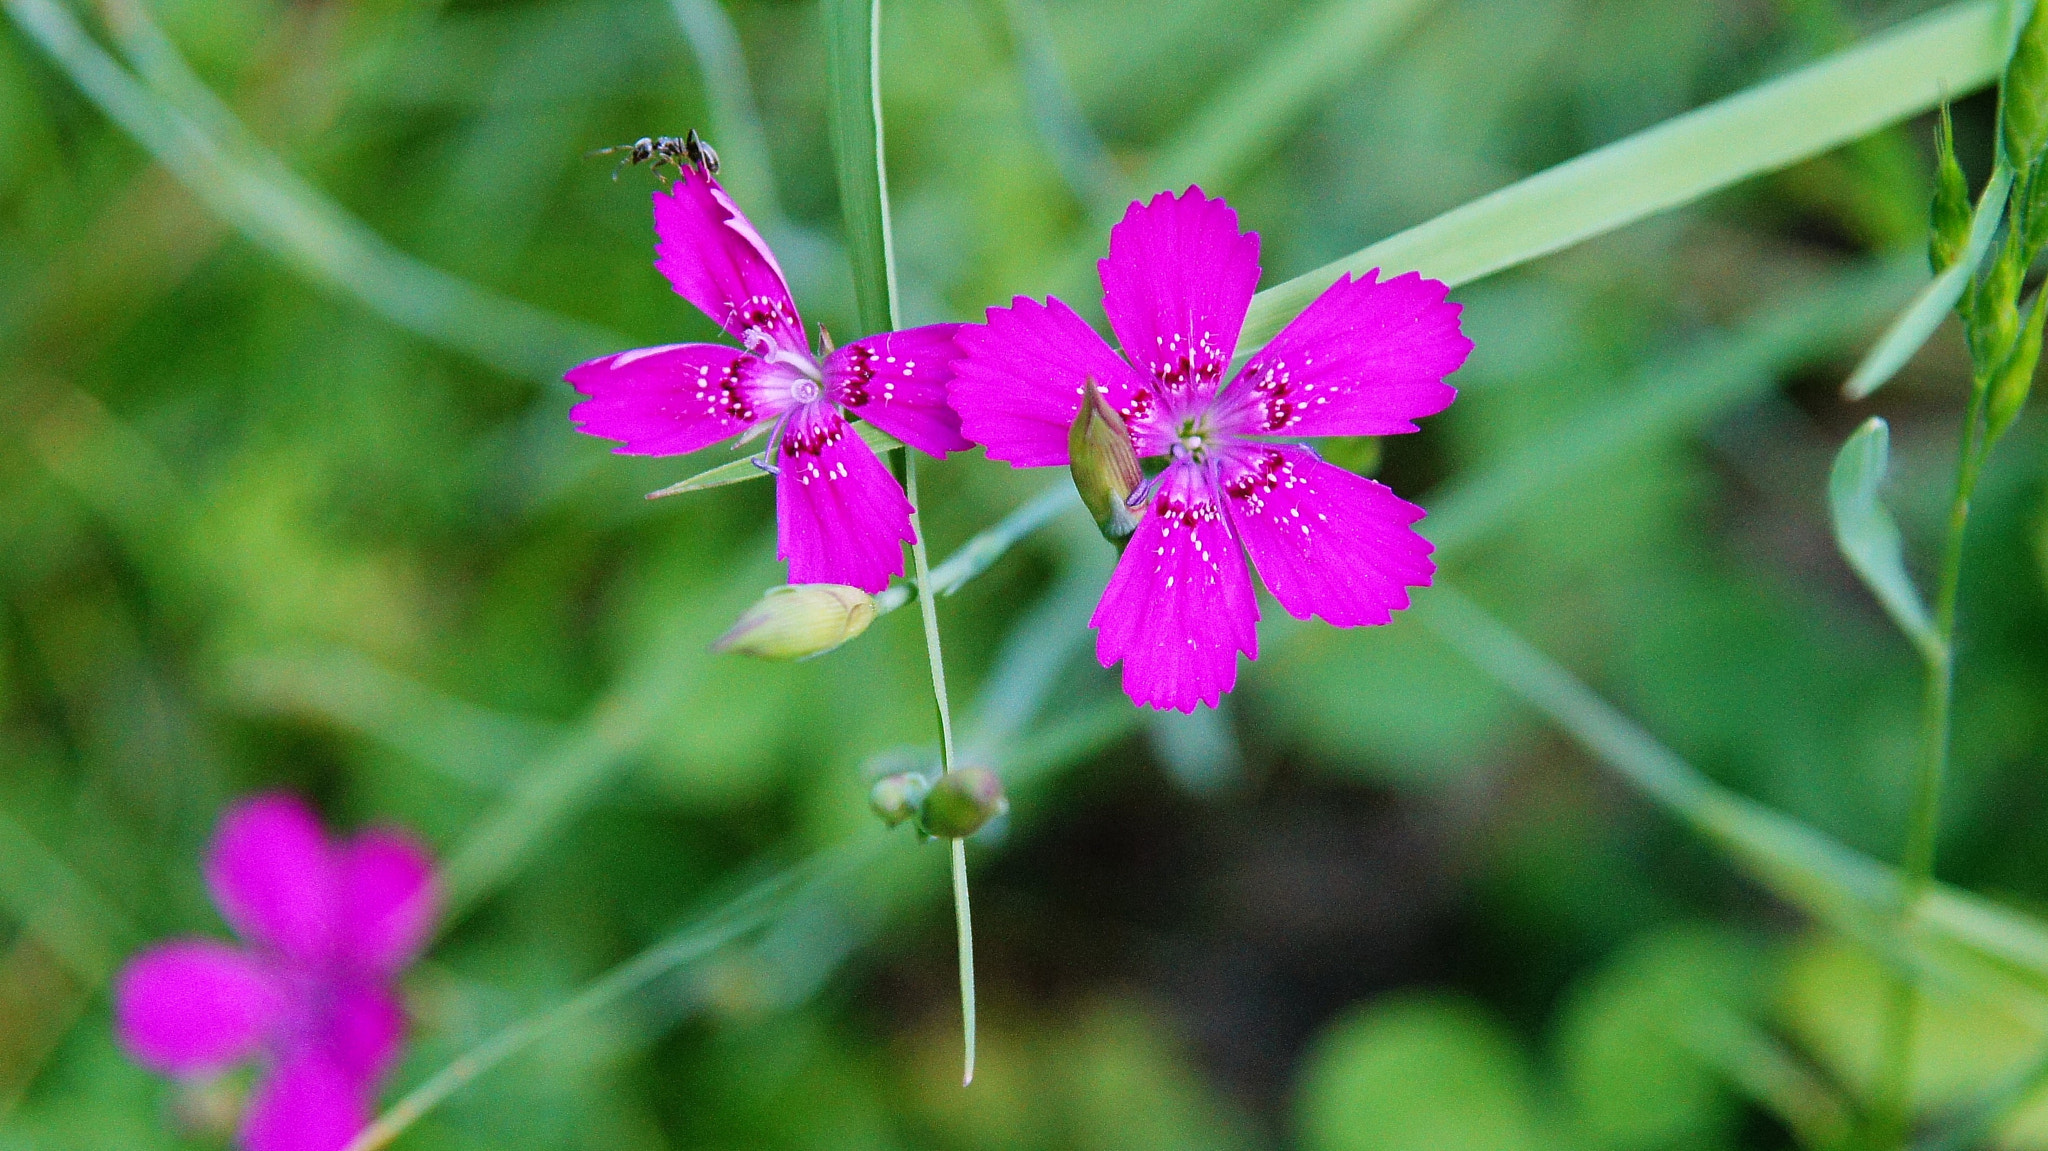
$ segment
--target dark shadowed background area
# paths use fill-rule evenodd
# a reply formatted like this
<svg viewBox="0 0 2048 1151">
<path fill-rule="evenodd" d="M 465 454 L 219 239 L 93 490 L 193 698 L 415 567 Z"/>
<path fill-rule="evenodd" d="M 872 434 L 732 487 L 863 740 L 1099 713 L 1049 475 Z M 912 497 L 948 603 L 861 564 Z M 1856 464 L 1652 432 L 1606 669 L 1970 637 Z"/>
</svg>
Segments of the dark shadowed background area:
<svg viewBox="0 0 2048 1151">
<path fill-rule="evenodd" d="M 1136 714 L 1093 660 L 1086 617 L 1112 557 L 1077 505 L 940 606 L 965 748 L 1009 777 L 1014 813 L 973 843 L 983 1031 L 980 1079 L 963 1093 L 945 856 L 866 812 L 869 780 L 924 755 L 934 731 L 916 611 L 893 612 L 841 651 L 795 666 L 711 656 L 705 646 L 773 582 L 772 490 L 758 482 L 649 503 L 641 495 L 729 457 L 626 459 L 570 429 L 561 371 L 586 355 L 717 334 L 651 268 L 650 174 L 584 156 L 593 147 L 699 126 L 723 152 L 727 185 L 774 245 L 809 321 L 853 331 L 814 4 L 732 0 L 80 0 L 57 4 L 141 77 L 143 149 L 78 82 L 14 22 L 0 22 L 0 1149 L 214 1147 L 239 1080 L 183 1092 L 130 1063 L 112 1043 L 104 981 L 137 946 L 178 933 L 223 934 L 197 861 L 223 803 L 261 788 L 300 791 L 338 828 L 396 821 L 434 845 L 463 904 L 407 985 L 416 1023 L 399 1090 L 776 870 L 823 852 L 836 868 L 761 931 L 554 1035 L 448 1101 L 398 1148 L 1494 1151 L 1705 1151 L 1825 1144 L 1869 1084 L 1883 977 L 1871 954 L 1808 926 L 1412 619 L 1365 631 L 1276 625 L 1220 713 Z M 1895 503 L 1917 565 L 1943 512 L 1969 362 L 1946 330 L 1872 406 L 1837 398 L 1857 353 L 1923 277 L 1931 118 L 1457 291 L 1475 347 L 1455 406 L 1410 438 L 1326 447 L 1431 509 L 1444 579 L 1562 661 L 1711 776 L 1881 858 L 1896 858 L 1918 725 L 1919 664 L 1834 550 L 1823 494 L 1834 449 L 1871 410 L 1892 420 Z M 906 320 L 972 319 L 1016 293 L 1057 293 L 1099 317 L 1093 263 L 1129 197 L 1199 181 L 1259 232 L 1270 285 L 1523 176 L 1820 56 L 1931 6 L 1799 0 L 889 0 L 881 65 Z M 2048 518 L 2041 424 L 2029 417 L 1986 475 L 1964 579 L 1958 731 L 1942 876 L 2030 907 L 2048 899 Z M 1967 998 L 1936 1000 L 1921 1085 L 1930 1105 L 1966 1097 L 2048 1029 Z M 938 558 L 1065 475 L 1016 471 L 972 453 L 927 466 L 925 523 Z M 1956 109 L 1965 166 L 1988 169 L 1993 104 L 1979 95 Z M 2005 1135 L 2009 1147 L 2048 1148 L 2048 1107 Z"/>
</svg>

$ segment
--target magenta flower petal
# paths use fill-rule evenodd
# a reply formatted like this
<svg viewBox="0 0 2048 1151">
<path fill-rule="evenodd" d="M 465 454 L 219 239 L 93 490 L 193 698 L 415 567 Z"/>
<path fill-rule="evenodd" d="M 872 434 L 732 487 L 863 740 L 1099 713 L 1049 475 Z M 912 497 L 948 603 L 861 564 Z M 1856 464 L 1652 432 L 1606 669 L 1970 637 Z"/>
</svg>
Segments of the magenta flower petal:
<svg viewBox="0 0 2048 1151">
<path fill-rule="evenodd" d="M 802 322 L 783 275 L 768 246 L 715 179 L 686 168 L 668 193 L 653 192 L 657 267 L 679 293 L 750 349 L 759 338 L 781 349 L 802 353 L 808 351 Z"/>
<path fill-rule="evenodd" d="M 258 958 L 229 945 L 205 940 L 180 940 L 145 951 L 123 969 L 114 986 L 115 1031 L 124 1048 L 137 1060 L 157 1070 L 182 1075 L 215 1072 L 252 1055 L 276 1028 L 284 1009 L 285 997 L 272 970 Z"/>
<path fill-rule="evenodd" d="M 243 1120 L 239 1142 L 246 1151 L 342 1151 L 371 1120 L 371 1092 L 353 1076 L 320 1053 L 305 1052 L 287 1060 L 260 1080 Z"/>
<path fill-rule="evenodd" d="M 878 594 L 903 568 L 902 544 L 914 541 L 909 522 L 911 507 L 895 478 L 833 406 L 820 400 L 791 410 L 782 433 L 777 460 L 778 555 L 789 563 L 790 583 L 840 583 Z"/>
<path fill-rule="evenodd" d="M 824 374 L 828 395 L 839 404 L 907 444 L 939 458 L 972 445 L 961 435 L 959 417 L 946 403 L 946 384 L 951 375 L 950 364 L 959 354 L 953 338 L 961 324 L 937 324 L 867 337 L 835 350 L 825 361 Z"/>
<path fill-rule="evenodd" d="M 1252 406 L 1240 428 L 1245 434 L 1334 435 L 1384 435 L 1417 431 L 1415 419 L 1440 412 L 1452 402 L 1456 391 L 1442 380 L 1461 366 L 1473 345 L 1460 331 L 1461 305 L 1446 301 L 1447 285 L 1412 273 L 1376 282 L 1377 268 L 1362 279 L 1340 278 L 1247 363 L 1227 399 Z"/>
<path fill-rule="evenodd" d="M 988 456 L 1021 467 L 1067 465 L 1067 433 L 1079 409 L 1086 378 L 1093 376 L 1108 402 L 1126 416 L 1140 456 L 1164 452 L 1167 442 L 1155 434 L 1146 418 L 1154 401 L 1151 382 L 1138 373 L 1068 306 L 1054 297 L 1043 304 L 1018 296 L 1008 308 L 989 308 L 986 324 L 963 327 L 954 338 L 965 358 L 956 362 L 949 396 L 967 439 L 985 446 Z"/>
<path fill-rule="evenodd" d="M 584 433 L 621 442 L 615 453 L 660 456 L 692 452 L 747 430 L 765 414 L 773 401 L 754 385 L 762 374 L 762 362 L 742 350 L 714 344 L 690 343 L 631 350 L 589 361 L 569 371 L 565 378 L 587 399 L 571 407 L 570 420 Z"/>
<path fill-rule="evenodd" d="M 409 837 L 391 830 L 373 830 L 360 835 L 336 851 L 337 923 L 342 955 L 362 972 L 388 978 L 404 968 L 421 952 L 431 934 L 438 905 L 432 862 L 427 852 Z"/>
<path fill-rule="evenodd" d="M 1222 515 L 1206 469 L 1191 462 L 1176 462 L 1160 478 L 1151 505 L 1120 560 L 1090 623 L 1098 630 L 1097 657 L 1104 667 L 1123 661 L 1122 686 L 1135 703 L 1190 713 L 1198 702 L 1212 706 L 1235 685 L 1237 654 L 1256 658 L 1258 612 L 1244 556 Z"/>
<path fill-rule="evenodd" d="M 1208 199 L 1196 186 L 1178 198 L 1163 192 L 1144 205 L 1133 203 L 1111 232 L 1109 255 L 1099 263 L 1106 313 L 1127 357 L 1168 390 L 1184 389 L 1197 396 L 1213 395 L 1221 384 L 1259 278 L 1258 236 L 1239 233 L 1236 214 L 1222 199 Z"/>
<path fill-rule="evenodd" d="M 342 984 L 331 991 L 318 1049 L 366 1089 L 372 1089 L 399 1056 L 406 1029 L 406 1017 L 401 1002 L 392 990 L 379 984 Z"/>
<path fill-rule="evenodd" d="M 293 797 L 274 793 L 248 800 L 230 809 L 223 817 L 204 869 L 215 902 L 230 925 L 247 940 L 271 947 L 300 962 L 322 962 L 331 954 L 334 920 L 332 865 L 324 835 L 313 813 Z"/>
<path fill-rule="evenodd" d="M 1320 460 L 1306 447 L 1246 444 L 1222 472 L 1231 524 L 1249 552 L 1255 569 L 1282 607 L 1298 619 L 1317 614 L 1335 626 L 1382 625 L 1410 602 L 1406 588 L 1427 586 L 1433 577 L 1432 545 L 1412 528 L 1425 514 L 1380 484 Z"/>
</svg>

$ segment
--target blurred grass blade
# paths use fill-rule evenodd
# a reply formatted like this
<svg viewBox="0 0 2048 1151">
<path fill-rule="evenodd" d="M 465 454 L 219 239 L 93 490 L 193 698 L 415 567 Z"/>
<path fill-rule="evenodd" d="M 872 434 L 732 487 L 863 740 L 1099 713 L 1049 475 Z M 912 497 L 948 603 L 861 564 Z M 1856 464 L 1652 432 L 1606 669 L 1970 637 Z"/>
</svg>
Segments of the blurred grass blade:
<svg viewBox="0 0 2048 1151">
<path fill-rule="evenodd" d="M 1837 842 L 1810 827 L 1727 790 L 1684 761 L 1557 664 L 1440 580 L 1410 613 L 1500 683 L 1549 718 L 1601 762 L 1727 852 L 1767 886 L 1820 921 L 1888 948 L 1896 961 L 1940 967 L 1964 958 L 1976 973 L 1997 972 L 2013 978 L 2037 998 L 2048 999 L 2048 923 L 1974 895 L 1936 884 L 1910 910 L 1898 937 L 1881 934 L 1898 924 L 1903 888 L 1896 870 Z"/>
<path fill-rule="evenodd" d="M 1850 351 L 1907 298 L 1926 266 L 1916 254 L 1830 273 L 1817 283 L 1790 289 L 1765 299 L 1729 331 L 1707 334 L 1657 360 L 1522 445 L 1496 453 L 1490 464 L 1431 493 L 1422 501 L 1431 513 L 1420 528 L 1437 546 L 1439 563 L 1465 551 L 1510 523 L 1531 501 L 1569 487 L 1574 480 L 1650 443 L 1699 427 L 1717 415 L 1772 390 L 1786 373 L 1814 360 Z"/>
<path fill-rule="evenodd" d="M 709 107 L 714 144 L 722 156 L 721 180 L 759 223 L 771 226 L 781 223 L 780 202 L 767 139 L 746 60 L 732 19 L 718 0 L 668 0 L 672 12 L 688 40 L 703 75 L 704 96 Z"/>
<path fill-rule="evenodd" d="M 696 686 L 711 656 L 707 645 L 755 597 L 748 591 L 766 584 L 776 566 L 766 546 L 748 548 L 753 558 L 727 572 L 715 591 L 692 597 L 650 635 L 635 664 L 619 675 L 617 684 L 592 705 L 584 719 L 518 774 L 515 783 L 448 854 L 442 871 L 447 904 L 442 927 L 450 927 L 527 864 L 569 820 L 586 810 L 603 788 L 615 782 L 636 761 L 635 757 L 671 717 L 679 700 Z"/>
<path fill-rule="evenodd" d="M 663 976 L 711 955 L 744 935 L 773 922 L 803 903 L 803 896 L 818 889 L 837 874 L 863 862 L 881 840 L 869 840 L 861 844 L 835 849 L 779 872 L 586 986 L 582 991 L 553 1008 L 503 1028 L 410 1091 L 347 1144 L 345 1151 L 376 1151 L 388 1145 L 452 1094 L 571 1022 L 616 1004 Z"/>
<path fill-rule="evenodd" d="M 931 586 L 935 596 L 949 596 L 993 565 L 1011 547 L 1065 510 L 1081 508 L 1080 501 L 1070 485 L 1063 482 L 1051 486 L 992 526 L 971 538 L 931 572 Z M 875 598 L 878 613 L 886 613 L 904 605 L 917 594 L 914 584 L 896 583 Z"/>
<path fill-rule="evenodd" d="M 1262 345 L 1341 275 L 1381 268 L 1389 276 L 1414 269 L 1455 286 L 1524 263 L 1755 176 L 1817 155 L 1991 81 L 2001 68 L 2007 43 L 2003 16 L 1994 0 L 1973 0 L 1942 9 L 1774 81 L 1746 90 L 1530 177 L 1258 294 L 1248 314 L 1239 346 L 1241 355 Z"/>
<path fill-rule="evenodd" d="M 1828 500 L 1836 541 L 1847 561 L 1930 663 L 1940 662 L 1943 647 L 1927 611 L 1905 568 L 1900 530 L 1878 496 L 1888 469 L 1888 426 L 1882 418 L 1872 417 L 1847 440 L 1833 463 L 1828 486 Z"/>
<path fill-rule="evenodd" d="M 123 952 L 131 945 L 133 932 L 122 916 L 67 864 L 7 811 L 0 810 L 0 903 L 25 932 L 51 951 L 86 987 L 98 987 L 111 977 Z"/>
<path fill-rule="evenodd" d="M 842 214 L 863 336 L 896 328 L 897 295 L 888 197 L 879 85 L 879 0 L 821 0 L 827 59 L 827 121 L 835 155 Z"/>
<path fill-rule="evenodd" d="M 752 455 L 707 470 L 677 483 L 647 494 L 648 500 L 704 490 L 765 477 L 772 474 L 754 462 L 757 456 Z M 900 449 L 902 444 L 875 425 L 862 421 L 853 425 L 858 435 L 878 455 Z"/>
<path fill-rule="evenodd" d="M 1042 0 L 1000 0 L 1007 19 L 1012 47 L 1024 84 L 1027 102 L 1040 135 L 1050 145 L 1056 170 L 1081 202 L 1101 214 L 1119 203 L 1126 184 L 1122 173 L 1078 105 L 1056 53 Z"/>
<path fill-rule="evenodd" d="M 146 149 L 217 215 L 311 280 L 356 299 L 401 328 L 516 377 L 552 383 L 572 364 L 631 343 L 623 337 L 491 292 L 403 254 L 273 159 L 242 160 L 189 116 L 170 107 L 128 73 L 86 34 L 72 15 L 51 0 L 1 0 L 13 21 L 96 106 Z"/>
<path fill-rule="evenodd" d="M 1844 383 L 1843 392 L 1850 399 L 1862 400 L 1893 377 L 1919 350 L 1951 312 L 1989 249 L 2013 181 L 2011 170 L 2000 163 L 1977 204 L 1966 245 L 1954 264 L 1933 279 L 1884 333 Z"/>
<path fill-rule="evenodd" d="M 1131 194 L 1141 197 L 1162 189 L 1177 191 L 1192 183 L 1208 183 L 1211 194 L 1236 181 L 1244 171 L 1286 140 L 1290 129 L 1311 106 L 1327 101 L 1337 88 L 1389 49 L 1438 0 L 1331 0 L 1297 18 L 1279 39 L 1239 71 L 1155 154 L 1138 178 L 1130 182 Z"/>
<path fill-rule="evenodd" d="M 230 666 L 228 679 L 238 703 L 247 709 L 309 717 L 382 743 L 455 780 L 474 788 L 493 790 L 505 787 L 525 764 L 562 735 L 552 725 L 487 709 L 452 697 L 391 670 L 361 652 L 348 649 L 285 650 L 241 659 Z"/>
</svg>

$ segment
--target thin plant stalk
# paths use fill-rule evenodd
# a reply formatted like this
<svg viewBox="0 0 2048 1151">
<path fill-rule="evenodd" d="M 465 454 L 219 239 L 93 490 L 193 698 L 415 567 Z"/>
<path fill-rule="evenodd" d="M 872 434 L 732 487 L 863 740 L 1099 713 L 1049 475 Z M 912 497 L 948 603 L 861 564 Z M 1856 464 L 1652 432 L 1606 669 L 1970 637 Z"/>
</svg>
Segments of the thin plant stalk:
<svg viewBox="0 0 2048 1151">
<path fill-rule="evenodd" d="M 941 770 L 950 773 L 955 767 L 954 737 L 944 670 L 942 644 L 932 580 L 919 513 L 920 506 L 915 453 L 907 450 L 902 458 L 906 494 L 911 506 L 912 556 L 940 734 Z M 964 1049 L 963 1085 L 971 1084 L 975 1069 L 976 1005 L 970 905 L 964 839 L 951 839 L 952 877 L 957 932 Z"/>
<path fill-rule="evenodd" d="M 1955 487 L 1949 510 L 1934 607 L 1935 642 L 1924 654 L 1927 676 L 1923 703 L 1921 756 L 1914 783 L 1901 866 L 1900 923 L 1907 923 L 1932 883 L 1937 850 L 1942 788 L 1947 773 L 1953 734 L 1954 638 L 1965 541 L 1974 492 L 1989 446 L 1984 420 L 1990 379 L 1981 371 L 1974 374 L 1958 455 Z M 1912 1057 L 1915 1042 L 1918 992 L 1910 976 L 1902 973 L 1894 980 L 1887 1015 L 1882 1062 L 1873 1111 L 1873 1141 L 1876 1146 L 1904 1146 L 1910 1133 Z"/>
<path fill-rule="evenodd" d="M 835 147 L 842 207 L 862 324 L 871 331 L 899 328 L 897 280 L 888 194 L 884 124 L 880 93 L 880 0 L 825 0 L 822 5 L 828 48 L 829 119 Z M 936 605 L 923 528 L 914 452 L 907 450 L 901 456 L 901 476 L 911 509 L 912 557 L 941 738 L 941 771 L 954 770 L 953 736 Z M 971 926 L 964 840 L 954 839 L 950 845 L 961 985 L 965 1083 L 971 1083 L 974 1074 L 976 1022 Z"/>
</svg>

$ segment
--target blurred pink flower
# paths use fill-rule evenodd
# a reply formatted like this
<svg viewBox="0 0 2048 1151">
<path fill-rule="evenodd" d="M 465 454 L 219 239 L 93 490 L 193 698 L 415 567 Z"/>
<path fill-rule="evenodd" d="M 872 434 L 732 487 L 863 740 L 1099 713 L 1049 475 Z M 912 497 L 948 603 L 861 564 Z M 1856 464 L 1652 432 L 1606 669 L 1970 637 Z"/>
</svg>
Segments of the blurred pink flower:
<svg viewBox="0 0 2048 1151">
<path fill-rule="evenodd" d="M 848 424 L 854 413 L 911 446 L 936 456 L 969 447 L 944 396 L 956 324 L 940 324 L 870 336 L 815 357 L 780 267 L 764 241 L 714 178 L 685 165 L 671 191 L 653 193 L 657 268 L 689 300 L 744 346 L 686 343 L 630 350 L 590 361 L 571 370 L 565 378 L 588 399 L 571 408 L 570 419 L 585 433 L 622 442 L 618 454 L 673 455 L 694 451 L 735 435 L 771 428 L 766 451 L 777 479 L 778 555 L 789 563 L 791 583 L 838 583 L 877 593 L 903 571 L 902 544 L 913 541 L 909 504 L 891 472 Z"/>
<path fill-rule="evenodd" d="M 1267 436 L 1383 435 L 1416 431 L 1413 420 L 1445 409 L 1456 393 L 1445 381 L 1471 350 L 1444 284 L 1411 273 L 1390 280 L 1339 278 L 1225 384 L 1224 377 L 1259 277 L 1257 234 L 1241 234 L 1229 205 L 1192 188 L 1131 205 L 1111 234 L 1109 255 L 1099 265 L 1108 319 L 1123 348 L 1120 356 L 1063 302 L 1020 298 L 955 336 L 962 353 L 949 394 L 967 437 L 1016 467 L 1068 464 L 1068 436 L 1090 376 L 1123 418 L 1138 456 L 1169 456 L 1169 464 L 1134 494 L 1131 505 L 1147 507 L 1092 618 L 1101 664 L 1123 663 L 1123 687 L 1136 703 L 1185 711 L 1216 702 L 1235 685 L 1238 652 L 1255 658 L 1258 612 L 1244 555 L 1247 549 L 1273 596 L 1297 619 L 1314 614 L 1337 626 L 1385 624 L 1432 575 L 1431 546 L 1411 526 L 1425 514 L 1382 485 L 1320 460 L 1307 446 L 1266 441 Z"/>
<path fill-rule="evenodd" d="M 195 938 L 172 941 L 143 952 L 122 971 L 115 986 L 116 1028 L 123 1047 L 146 1066 L 180 1077 L 208 1076 L 253 1058 L 261 1063 L 258 1083 L 242 1122 L 239 1143 L 249 1151 L 339 1151 L 367 1124 L 373 1113 L 377 1084 L 401 1050 L 406 1019 L 393 983 L 431 936 L 437 902 L 432 862 L 420 845 L 396 831 L 372 830 L 340 843 L 328 840 L 311 811 L 290 795 L 265 795 L 238 804 L 224 815 L 204 867 L 209 889 L 224 918 L 248 947 Z"/>
</svg>

